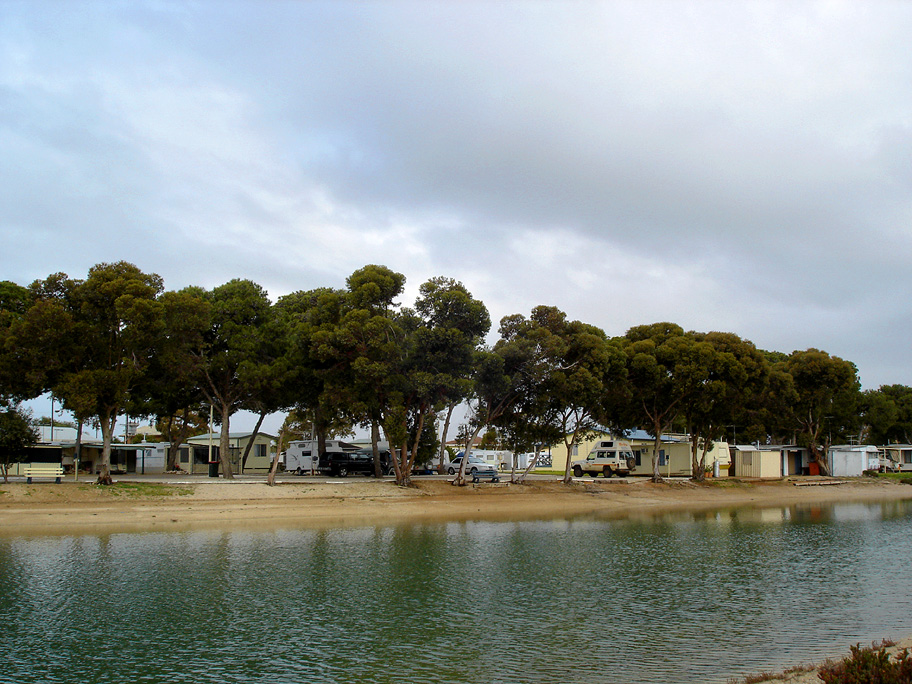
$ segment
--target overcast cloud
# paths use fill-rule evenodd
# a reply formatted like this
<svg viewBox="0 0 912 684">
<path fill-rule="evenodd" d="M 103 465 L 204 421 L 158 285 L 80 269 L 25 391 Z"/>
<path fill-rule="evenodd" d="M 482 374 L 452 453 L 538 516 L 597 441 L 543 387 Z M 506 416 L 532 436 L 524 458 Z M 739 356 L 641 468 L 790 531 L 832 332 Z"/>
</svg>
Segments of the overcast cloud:
<svg viewBox="0 0 912 684">
<path fill-rule="evenodd" d="M 213 287 L 235 277 L 253 278 L 276 297 L 294 290 L 343 285 L 346 275 L 368 263 L 384 264 L 407 275 L 409 304 L 421 282 L 437 274 L 456 277 L 489 306 L 493 320 L 548 303 L 619 336 L 633 325 L 670 319 L 687 329 L 735 331 L 763 348 L 784 351 L 817 347 L 857 363 L 864 387 L 912 382 L 912 286 L 912 4 L 905 2 L 344 2 L 0 2 L 0 278 L 25 284 L 59 270 L 81 278 L 94 263 L 124 259 L 163 276 L 171 290 L 191 284 Z"/>
</svg>

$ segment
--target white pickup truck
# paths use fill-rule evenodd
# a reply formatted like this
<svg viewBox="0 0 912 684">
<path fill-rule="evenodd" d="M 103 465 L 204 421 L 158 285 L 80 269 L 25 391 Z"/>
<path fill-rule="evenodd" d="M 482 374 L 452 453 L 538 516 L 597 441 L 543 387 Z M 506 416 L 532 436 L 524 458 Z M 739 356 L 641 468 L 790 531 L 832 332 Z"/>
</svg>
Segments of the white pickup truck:
<svg viewBox="0 0 912 684">
<path fill-rule="evenodd" d="M 581 460 L 572 462 L 572 469 L 575 477 L 582 477 L 584 473 L 596 478 L 601 472 L 606 478 L 616 475 L 623 477 L 635 470 L 636 462 L 630 444 L 624 441 L 614 440 L 603 440 L 596 443 L 585 460 Z"/>
</svg>

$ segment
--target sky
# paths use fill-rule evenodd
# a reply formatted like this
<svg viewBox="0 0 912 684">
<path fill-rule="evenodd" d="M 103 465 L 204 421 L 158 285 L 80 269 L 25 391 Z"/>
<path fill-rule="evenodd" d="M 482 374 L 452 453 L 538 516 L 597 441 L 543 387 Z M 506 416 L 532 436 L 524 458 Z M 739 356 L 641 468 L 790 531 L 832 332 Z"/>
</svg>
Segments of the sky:
<svg viewBox="0 0 912 684">
<path fill-rule="evenodd" d="M 344 286 L 346 277 L 365 264 L 381 264 L 407 275 L 403 304 L 412 304 L 420 284 L 435 275 L 456 278 L 488 306 L 493 321 L 546 303 L 617 336 L 636 325 L 670 320 L 688 330 L 733 332 L 770 351 L 818 348 L 857 364 L 863 388 L 912 383 L 912 2 L 845 2 L 525 1 L 130 1 L 0 0 L 0 279 L 25 284 L 59 271 L 83 279 L 93 264 L 125 260 L 163 276 L 167 290 L 196 285 L 211 288 L 238 277 L 257 281 L 274 299 L 295 290 Z"/>
</svg>

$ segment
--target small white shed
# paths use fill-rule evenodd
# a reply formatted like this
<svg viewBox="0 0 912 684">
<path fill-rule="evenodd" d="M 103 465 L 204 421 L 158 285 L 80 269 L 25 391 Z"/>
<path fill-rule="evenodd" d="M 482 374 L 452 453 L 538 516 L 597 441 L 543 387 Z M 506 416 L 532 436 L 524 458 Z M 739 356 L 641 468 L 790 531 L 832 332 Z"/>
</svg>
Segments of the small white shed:
<svg viewBox="0 0 912 684">
<path fill-rule="evenodd" d="M 828 452 L 828 463 L 831 475 L 844 477 L 861 476 L 865 470 L 878 470 L 880 465 L 879 453 L 877 447 L 870 445 L 840 445 L 831 447 Z"/>
</svg>

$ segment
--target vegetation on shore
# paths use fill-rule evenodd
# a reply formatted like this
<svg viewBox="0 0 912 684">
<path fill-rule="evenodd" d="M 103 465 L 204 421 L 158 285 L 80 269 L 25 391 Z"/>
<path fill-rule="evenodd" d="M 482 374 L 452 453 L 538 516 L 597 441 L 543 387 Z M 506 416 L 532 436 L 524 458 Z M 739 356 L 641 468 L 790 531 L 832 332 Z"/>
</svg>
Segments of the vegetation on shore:
<svg viewBox="0 0 912 684">
<path fill-rule="evenodd" d="M 169 470 L 183 440 L 206 426 L 210 406 L 220 427 L 219 454 L 222 475 L 233 478 L 228 436 L 232 414 L 244 408 L 261 417 L 282 410 L 295 417 L 278 441 L 304 429 L 315 434 L 323 453 L 326 439 L 360 426 L 369 428 L 376 449 L 382 433 L 396 455 L 392 460 L 399 484 L 408 484 L 414 465 L 442 455 L 435 431 L 437 418 L 450 419 L 457 404 L 468 404 L 468 419 L 461 432 L 467 446 L 483 431 L 495 430 L 501 442 L 513 452 L 528 452 L 563 441 L 569 453 L 598 427 L 618 431 L 640 427 L 654 436 L 653 479 L 661 480 L 658 462 L 662 435 L 673 430 L 691 435 L 692 477 L 701 482 L 706 475 L 706 452 L 715 439 L 801 444 L 825 474 L 828 445 L 849 440 L 874 444 L 912 440 L 912 388 L 894 384 L 863 393 L 855 364 L 815 348 L 784 353 L 762 350 L 734 333 L 687 331 L 670 321 L 635 326 L 619 337 L 568 316 L 554 305 L 502 317 L 494 344 L 485 342 L 492 324 L 486 307 L 455 279 L 437 276 L 420 285 L 413 307 L 399 304 L 407 277 L 384 266 L 368 265 L 350 274 L 343 289 L 325 287 L 290 293 L 272 302 L 261 285 L 237 278 L 209 291 L 196 286 L 167 292 L 162 279 L 126 262 L 97 264 L 84 280 L 57 273 L 26 286 L 0 281 L 0 414 L 20 426 L 18 402 L 50 392 L 73 414 L 78 427 L 88 420 L 100 427 L 104 440 L 98 482 L 107 483 L 114 423 L 121 414 L 155 418 L 171 443 Z M 0 455 L 6 462 L 23 452 L 0 438 Z M 569 458 L 563 480 L 571 480 Z"/>
<path fill-rule="evenodd" d="M 880 644 L 874 643 L 869 647 L 862 647 L 860 643 L 850 647 L 850 655 L 838 660 L 828 660 L 821 665 L 800 665 L 778 673 L 764 672 L 736 679 L 730 679 L 728 684 L 762 684 L 786 681 L 794 681 L 798 675 L 816 675 L 813 680 L 828 684 L 912 684 L 912 659 L 908 648 L 895 649 L 896 642 L 884 638 Z M 811 681 L 804 677 L 801 681 Z"/>
</svg>

